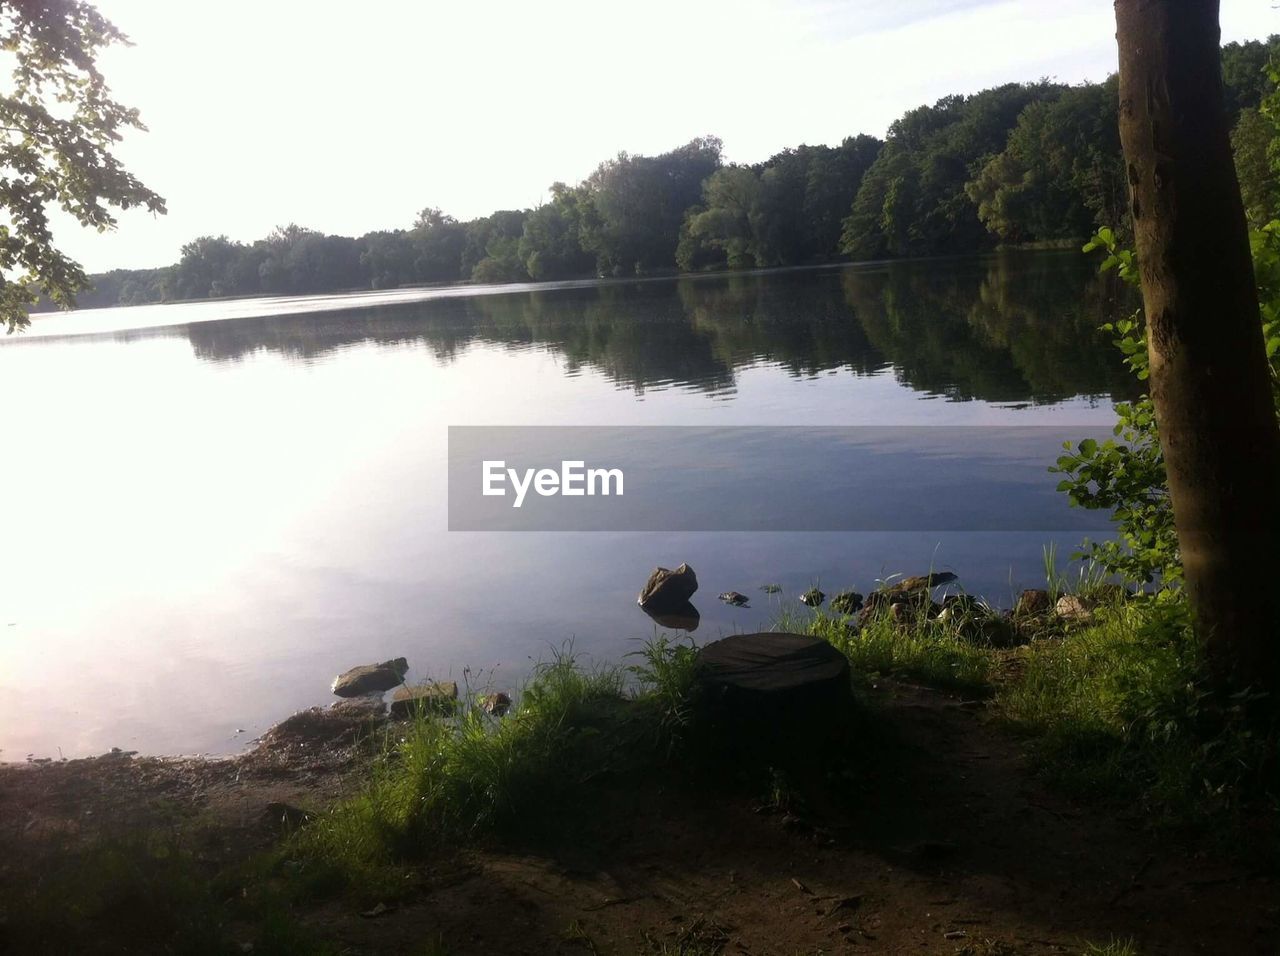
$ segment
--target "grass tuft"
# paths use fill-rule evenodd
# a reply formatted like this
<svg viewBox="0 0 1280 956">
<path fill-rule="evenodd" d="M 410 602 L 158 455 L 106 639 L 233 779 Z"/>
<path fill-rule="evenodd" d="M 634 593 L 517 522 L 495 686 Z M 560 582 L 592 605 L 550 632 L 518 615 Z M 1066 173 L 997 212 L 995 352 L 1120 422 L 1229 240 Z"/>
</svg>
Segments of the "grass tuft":
<svg viewBox="0 0 1280 956">
<path fill-rule="evenodd" d="M 884 614 L 874 617 L 863 626 L 855 628 L 847 616 L 822 612 L 806 613 L 785 609 L 774 625 L 776 629 L 811 635 L 826 640 L 847 656 L 856 675 L 865 678 L 883 674 L 913 678 L 938 687 L 977 693 L 988 691 L 992 665 L 990 653 L 961 638 L 954 628 L 930 619 L 923 610 L 912 620 L 901 623 Z"/>
</svg>

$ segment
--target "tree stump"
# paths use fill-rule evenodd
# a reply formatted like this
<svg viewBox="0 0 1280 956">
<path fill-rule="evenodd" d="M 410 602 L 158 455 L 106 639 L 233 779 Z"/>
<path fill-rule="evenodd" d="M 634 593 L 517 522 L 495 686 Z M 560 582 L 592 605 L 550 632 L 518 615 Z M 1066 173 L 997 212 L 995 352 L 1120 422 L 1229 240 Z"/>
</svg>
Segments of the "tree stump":
<svg viewBox="0 0 1280 956">
<path fill-rule="evenodd" d="M 740 750 L 776 756 L 795 756 L 812 753 L 843 737 L 852 715 L 853 699 L 849 661 L 841 652 L 823 640 L 789 633 L 767 632 L 733 636 L 705 645 L 697 655 L 697 675 L 708 725 L 724 745 Z"/>
</svg>

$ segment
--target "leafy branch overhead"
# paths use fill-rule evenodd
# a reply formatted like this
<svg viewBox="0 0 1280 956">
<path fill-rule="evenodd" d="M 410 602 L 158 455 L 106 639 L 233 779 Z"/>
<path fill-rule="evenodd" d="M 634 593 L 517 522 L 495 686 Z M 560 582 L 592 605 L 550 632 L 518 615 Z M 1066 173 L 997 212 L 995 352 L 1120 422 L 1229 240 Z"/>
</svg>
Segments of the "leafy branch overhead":
<svg viewBox="0 0 1280 956">
<path fill-rule="evenodd" d="M 27 311 L 41 292 L 63 308 L 73 305 L 75 294 L 88 284 L 83 268 L 56 247 L 49 220 L 50 208 L 57 206 L 85 226 L 104 231 L 116 225 L 114 211 L 142 207 L 154 213 L 165 213 L 164 200 L 130 173 L 110 152 L 127 128 L 145 129 L 136 110 L 116 102 L 95 62 L 100 51 L 114 44 L 128 44 L 128 39 L 90 5 L 80 0 L 1 0 L 0 11 L 0 44 L 13 71 L 0 95 L 0 215 L 5 221 L 0 224 L 0 319 L 11 332 L 28 324 Z"/>
</svg>

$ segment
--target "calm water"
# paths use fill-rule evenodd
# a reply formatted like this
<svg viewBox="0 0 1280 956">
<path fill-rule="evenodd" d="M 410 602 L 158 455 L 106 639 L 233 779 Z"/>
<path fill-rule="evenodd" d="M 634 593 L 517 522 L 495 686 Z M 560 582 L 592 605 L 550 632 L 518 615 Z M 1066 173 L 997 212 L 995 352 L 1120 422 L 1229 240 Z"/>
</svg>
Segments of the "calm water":
<svg viewBox="0 0 1280 956">
<path fill-rule="evenodd" d="M 3 441 L 7 491 L 0 544 L 0 759 L 97 753 L 114 746 L 157 753 L 232 752 L 296 708 L 328 702 L 331 677 L 353 664 L 406 655 L 414 677 L 449 677 L 509 688 L 564 641 L 597 660 L 616 660 L 655 631 L 633 601 L 651 567 L 688 560 L 700 575 L 698 640 L 762 626 L 779 610 L 757 587 L 778 582 L 793 596 L 817 581 L 829 593 L 897 573 L 953 568 L 966 588 L 1000 602 L 1041 580 L 1041 548 L 1051 539 L 1070 552 L 1080 532 L 465 533 L 446 530 L 448 425 L 1049 425 L 1067 439 L 1111 421 L 1110 402 L 1132 394 L 1125 374 L 1096 325 L 1128 304 L 1076 254 L 1023 255 L 705 278 L 440 292 L 109 310 L 39 320 L 33 334 L 0 344 L 0 374 L 9 402 Z M 1003 508 L 1005 492 L 962 454 L 943 465 Z M 752 609 L 727 608 L 714 596 L 732 588 L 752 595 Z M 883 508 L 902 507 L 885 488 Z"/>
</svg>

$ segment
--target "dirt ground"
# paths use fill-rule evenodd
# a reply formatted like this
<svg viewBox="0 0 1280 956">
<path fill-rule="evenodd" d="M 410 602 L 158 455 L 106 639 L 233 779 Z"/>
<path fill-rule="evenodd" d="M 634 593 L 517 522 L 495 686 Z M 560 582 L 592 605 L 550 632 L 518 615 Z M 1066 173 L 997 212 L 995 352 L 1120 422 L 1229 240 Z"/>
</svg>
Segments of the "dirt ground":
<svg viewBox="0 0 1280 956">
<path fill-rule="evenodd" d="M 467 850 L 432 865 L 429 891 L 375 911 L 336 901 L 302 913 L 302 922 L 349 953 L 424 953 L 435 940 L 453 954 L 745 953 L 749 954 L 896 953 L 996 956 L 1081 953 L 1087 944 L 1132 937 L 1142 954 L 1280 954 L 1280 893 L 1274 873 L 1252 871 L 1143 828 L 1137 819 L 1068 801 L 1034 778 L 1019 742 L 988 725 L 981 707 L 932 690 L 886 681 L 872 695 L 882 744 L 835 795 L 801 787 L 808 804 L 784 808 L 737 791 L 650 781 L 602 787 L 590 811 L 526 846 Z M 264 809 L 272 800 L 318 808 L 356 783 L 347 772 L 359 724 L 352 723 L 332 746 L 286 733 L 234 762 L 164 761 L 118 756 L 34 767 L 0 766 L 0 879 L 51 836 L 90 833 L 100 821 L 197 830 L 206 852 L 226 860 L 270 845 L 278 825 Z"/>
</svg>

